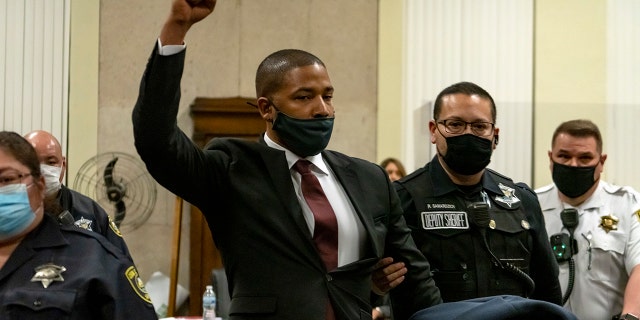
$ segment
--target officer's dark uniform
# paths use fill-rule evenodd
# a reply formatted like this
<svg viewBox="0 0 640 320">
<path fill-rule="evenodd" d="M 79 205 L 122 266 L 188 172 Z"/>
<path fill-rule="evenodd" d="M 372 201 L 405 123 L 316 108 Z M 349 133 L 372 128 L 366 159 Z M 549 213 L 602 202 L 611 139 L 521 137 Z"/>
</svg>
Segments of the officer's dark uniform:
<svg viewBox="0 0 640 320">
<path fill-rule="evenodd" d="M 431 263 L 435 281 L 445 302 L 497 295 L 517 295 L 561 304 L 561 289 L 557 279 L 558 267 L 549 245 L 542 214 L 535 193 L 524 184 L 514 184 L 512 180 L 488 169 L 484 173 L 481 184 L 467 188 L 453 184 L 436 157 L 429 164 L 395 183 L 404 211 L 406 222 L 411 229 L 414 241 Z M 490 228 L 484 228 L 488 246 L 504 268 L 497 267 L 485 246 L 480 228 L 474 225 L 474 218 L 467 211 L 467 206 L 475 201 L 489 204 Z M 535 290 L 529 294 L 530 288 L 521 272 L 527 273 L 535 283 Z"/>
<path fill-rule="evenodd" d="M 90 198 L 82 194 L 68 188 L 62 184 L 57 199 L 63 210 L 69 211 L 73 217 L 76 225 L 81 228 L 96 232 L 102 235 L 122 251 L 123 253 L 131 258 L 128 248 L 118 228 L 100 205 Z"/>
<path fill-rule="evenodd" d="M 155 311 L 133 262 L 102 236 L 73 226 L 59 226 L 53 218 L 45 214 L 42 223 L 19 244 L 0 271 L 0 319 L 157 319 Z"/>
</svg>

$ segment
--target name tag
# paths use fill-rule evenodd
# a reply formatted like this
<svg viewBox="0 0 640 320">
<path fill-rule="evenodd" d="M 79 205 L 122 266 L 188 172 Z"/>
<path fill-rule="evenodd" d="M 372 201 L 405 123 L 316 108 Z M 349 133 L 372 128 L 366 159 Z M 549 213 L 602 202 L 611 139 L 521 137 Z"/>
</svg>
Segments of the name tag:
<svg viewBox="0 0 640 320">
<path fill-rule="evenodd" d="M 434 211 L 430 212 L 421 212 L 422 223 L 423 229 L 427 230 L 444 229 L 469 229 L 469 223 L 467 213 L 463 211 Z"/>
</svg>

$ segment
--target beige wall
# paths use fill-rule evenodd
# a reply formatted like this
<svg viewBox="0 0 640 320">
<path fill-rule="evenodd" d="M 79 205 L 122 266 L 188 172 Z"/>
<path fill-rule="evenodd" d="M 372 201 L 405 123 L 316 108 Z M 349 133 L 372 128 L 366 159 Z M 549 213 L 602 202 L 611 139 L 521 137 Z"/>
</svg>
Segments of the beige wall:
<svg viewBox="0 0 640 320">
<path fill-rule="evenodd" d="M 394 157 L 402 160 L 402 121 L 403 57 L 403 9 L 403 1 L 393 0 L 379 0 L 379 27 L 378 50 L 379 54 L 378 65 L 377 140 L 377 157 L 375 161 L 379 162 L 388 157 Z"/>
<path fill-rule="evenodd" d="M 563 121 L 578 118 L 592 119 L 599 127 L 606 138 L 606 119 L 605 115 L 606 89 L 606 2 L 599 0 L 537 0 L 535 11 L 534 102 L 534 187 L 538 187 L 551 183 L 551 177 L 547 153 L 550 149 L 551 139 L 554 129 Z"/>
<path fill-rule="evenodd" d="M 72 185 L 77 171 L 85 161 L 95 155 L 97 150 L 98 104 L 98 60 L 99 42 L 97 37 L 99 30 L 99 1 L 94 0 L 86 1 L 71 1 L 70 45 L 69 84 L 69 130 L 67 150 L 68 154 L 68 167 L 66 176 L 67 184 Z"/>
</svg>

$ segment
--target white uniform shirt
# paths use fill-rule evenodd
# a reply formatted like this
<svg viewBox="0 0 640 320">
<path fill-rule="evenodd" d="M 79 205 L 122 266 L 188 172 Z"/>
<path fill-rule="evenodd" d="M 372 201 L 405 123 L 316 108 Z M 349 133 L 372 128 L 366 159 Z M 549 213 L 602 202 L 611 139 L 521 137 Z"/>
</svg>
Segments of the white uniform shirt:
<svg viewBox="0 0 640 320">
<path fill-rule="evenodd" d="M 578 253 L 573 256 L 575 263 L 575 280 L 571 295 L 565 306 L 581 320 L 593 320 L 611 319 L 612 316 L 621 312 L 625 288 L 632 268 L 640 263 L 640 195 L 630 187 L 619 187 L 600 181 L 596 190 L 592 196 L 576 208 L 579 214 L 579 223 L 574 232 L 574 237 L 578 244 Z M 549 236 L 562 232 L 568 234 L 562 223 L 560 216 L 561 211 L 572 206 L 561 202 L 556 186 L 552 184 L 536 190 L 544 216 L 547 232 Z M 560 270 L 559 279 L 564 296 L 569 282 L 569 262 L 559 263 Z M 607 230 L 601 226 L 602 220 L 607 220 L 611 215 L 619 220 L 614 224 L 617 230 Z"/>
</svg>

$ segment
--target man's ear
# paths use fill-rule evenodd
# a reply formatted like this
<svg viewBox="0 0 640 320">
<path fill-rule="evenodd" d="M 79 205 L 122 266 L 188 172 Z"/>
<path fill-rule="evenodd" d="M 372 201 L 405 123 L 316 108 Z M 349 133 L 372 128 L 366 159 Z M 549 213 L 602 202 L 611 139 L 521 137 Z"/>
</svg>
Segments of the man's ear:
<svg viewBox="0 0 640 320">
<path fill-rule="evenodd" d="M 66 173 L 67 165 L 66 156 L 62 156 L 62 163 L 61 172 L 59 180 L 62 183 L 64 183 L 64 178 Z"/>
<path fill-rule="evenodd" d="M 273 122 L 273 116 L 271 110 L 272 105 L 269 100 L 265 97 L 261 97 L 257 99 L 257 108 L 260 113 L 262 118 L 266 121 L 269 122 Z"/>
<path fill-rule="evenodd" d="M 498 145 L 499 141 L 499 135 L 495 135 L 494 138 L 494 146 Z"/>
</svg>

